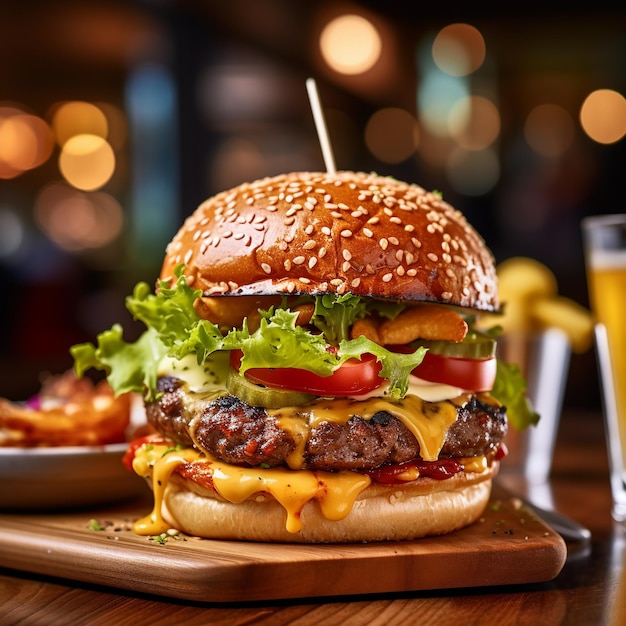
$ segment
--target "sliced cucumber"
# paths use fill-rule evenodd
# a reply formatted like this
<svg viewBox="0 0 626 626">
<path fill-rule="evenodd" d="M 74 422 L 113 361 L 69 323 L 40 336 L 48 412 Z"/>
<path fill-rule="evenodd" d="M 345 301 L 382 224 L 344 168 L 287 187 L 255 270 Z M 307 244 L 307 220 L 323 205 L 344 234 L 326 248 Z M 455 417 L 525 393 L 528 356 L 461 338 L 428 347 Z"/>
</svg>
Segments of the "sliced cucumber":
<svg viewBox="0 0 626 626">
<path fill-rule="evenodd" d="M 314 395 L 301 392 L 278 389 L 273 389 L 255 384 L 247 379 L 230 367 L 226 384 L 228 392 L 238 397 L 251 406 L 258 406 L 270 409 L 276 409 L 289 406 L 299 406 L 307 403 L 317 398 Z"/>
<path fill-rule="evenodd" d="M 447 356 L 461 358 L 489 358 L 495 355 L 496 345 L 496 340 L 492 337 L 476 331 L 469 331 L 462 342 L 440 341 L 419 341 L 419 345 L 428 348 L 432 353 Z"/>
</svg>

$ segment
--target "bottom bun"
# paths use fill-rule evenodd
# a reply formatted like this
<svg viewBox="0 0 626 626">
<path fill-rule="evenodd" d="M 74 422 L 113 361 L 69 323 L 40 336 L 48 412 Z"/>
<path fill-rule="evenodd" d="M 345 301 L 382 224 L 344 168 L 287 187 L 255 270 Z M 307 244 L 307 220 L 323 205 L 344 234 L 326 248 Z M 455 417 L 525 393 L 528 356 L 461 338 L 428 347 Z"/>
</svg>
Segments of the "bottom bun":
<svg viewBox="0 0 626 626">
<path fill-rule="evenodd" d="M 479 473 L 462 473 L 441 481 L 425 478 L 405 484 L 385 485 L 374 483 L 359 495 L 350 514 L 342 520 L 330 521 L 324 517 L 315 501 L 307 502 L 301 513 L 302 529 L 296 533 L 286 531 L 286 513 L 282 506 L 270 496 L 263 494 L 240 504 L 232 504 L 189 480 L 173 474 L 164 493 L 162 514 L 169 524 L 187 534 L 205 538 L 270 542 L 307 543 L 341 543 L 415 539 L 426 536 L 446 534 L 475 522 L 482 515 L 490 496 L 493 476 L 497 473 L 499 463 L 493 463 L 489 469 Z"/>
</svg>

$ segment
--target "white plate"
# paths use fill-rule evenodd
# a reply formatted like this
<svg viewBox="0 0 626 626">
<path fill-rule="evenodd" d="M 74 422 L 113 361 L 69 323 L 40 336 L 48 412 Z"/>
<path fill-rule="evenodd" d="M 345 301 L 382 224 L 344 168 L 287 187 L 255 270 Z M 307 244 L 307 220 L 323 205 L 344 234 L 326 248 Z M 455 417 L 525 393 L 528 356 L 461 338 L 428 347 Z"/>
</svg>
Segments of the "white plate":
<svg viewBox="0 0 626 626">
<path fill-rule="evenodd" d="M 117 503 L 134 499 L 149 490 L 145 481 L 124 466 L 121 461 L 129 444 L 123 443 L 94 447 L 61 447 L 24 449 L 20 448 L 0 448 L 0 510 L 51 510 Z"/>
</svg>

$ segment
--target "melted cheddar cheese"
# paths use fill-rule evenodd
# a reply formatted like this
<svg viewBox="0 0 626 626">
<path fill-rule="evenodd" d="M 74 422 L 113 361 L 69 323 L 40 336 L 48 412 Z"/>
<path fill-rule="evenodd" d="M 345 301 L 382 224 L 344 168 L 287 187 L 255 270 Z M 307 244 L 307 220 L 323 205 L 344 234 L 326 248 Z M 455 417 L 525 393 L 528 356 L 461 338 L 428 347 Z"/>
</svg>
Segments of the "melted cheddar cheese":
<svg viewBox="0 0 626 626">
<path fill-rule="evenodd" d="M 334 473 L 318 471 L 295 471 L 278 468 L 267 469 L 238 467 L 210 459 L 193 449 L 174 450 L 163 444 L 145 444 L 137 450 L 133 463 L 133 470 L 141 476 L 151 476 L 155 507 L 149 515 L 136 521 L 133 526 L 134 533 L 145 535 L 156 535 L 168 530 L 169 526 L 162 516 L 163 495 L 169 478 L 178 466 L 186 462 L 201 461 L 210 465 L 212 482 L 218 494 L 231 503 L 238 504 L 259 493 L 268 493 L 281 504 L 287 513 L 286 529 L 293 534 L 301 529 L 300 513 L 305 504 L 314 499 L 318 501 L 322 513 L 327 519 L 336 521 L 344 518 L 350 513 L 358 494 L 370 485 L 371 479 L 367 476 L 348 471 Z"/>
</svg>

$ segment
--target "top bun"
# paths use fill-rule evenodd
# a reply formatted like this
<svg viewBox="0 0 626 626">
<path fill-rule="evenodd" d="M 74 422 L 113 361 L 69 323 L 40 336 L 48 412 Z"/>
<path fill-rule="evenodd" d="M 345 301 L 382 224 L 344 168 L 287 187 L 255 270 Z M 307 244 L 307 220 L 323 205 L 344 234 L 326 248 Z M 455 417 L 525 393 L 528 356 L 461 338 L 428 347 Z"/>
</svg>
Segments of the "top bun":
<svg viewBox="0 0 626 626">
<path fill-rule="evenodd" d="M 333 174 L 317 172 L 297 172 L 246 183 L 208 199 L 188 218 L 167 248 L 161 278 L 170 281 L 177 265 L 183 263 L 188 283 L 206 296 L 256 296 L 336 293 L 399 300 L 436 302 L 494 312 L 498 307 L 497 282 L 493 257 L 482 238 L 467 222 L 463 215 L 441 199 L 437 193 L 428 192 L 416 185 L 373 174 L 341 171 Z"/>
</svg>

